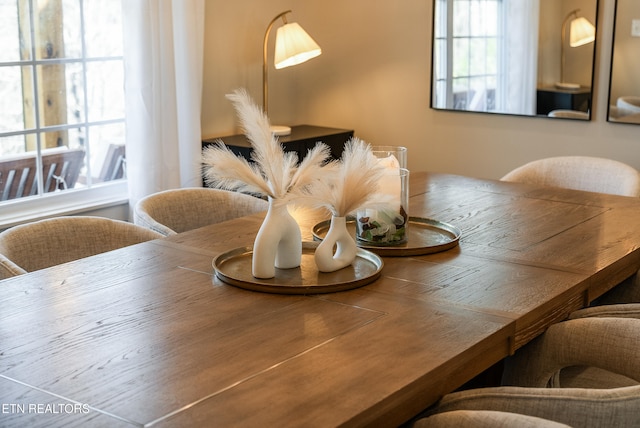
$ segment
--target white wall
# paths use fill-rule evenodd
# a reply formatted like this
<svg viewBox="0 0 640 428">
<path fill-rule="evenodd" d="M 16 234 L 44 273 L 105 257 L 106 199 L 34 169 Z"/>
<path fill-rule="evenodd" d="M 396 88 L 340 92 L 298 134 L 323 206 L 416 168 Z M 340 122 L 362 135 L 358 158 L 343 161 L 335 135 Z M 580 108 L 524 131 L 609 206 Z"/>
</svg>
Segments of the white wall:
<svg viewBox="0 0 640 428">
<path fill-rule="evenodd" d="M 614 0 L 600 0 L 599 27 L 596 55 L 599 64 L 596 70 L 592 122 L 436 111 L 429 108 L 432 9 L 431 0 L 304 0 L 235 0 L 207 0 L 202 132 L 205 138 L 235 133 L 234 111 L 223 95 L 242 85 L 261 103 L 262 38 L 270 18 L 287 9 L 294 9 L 290 20 L 299 22 L 323 48 L 323 55 L 298 67 L 270 72 L 270 115 L 273 122 L 293 124 L 305 123 L 354 129 L 357 135 L 371 143 L 406 145 L 409 149 L 409 168 L 464 174 L 478 177 L 497 178 L 518 165 L 537 158 L 559 155 L 576 154 L 608 157 L 626 162 L 640 170 L 640 125 L 609 124 L 606 120 Z"/>
</svg>

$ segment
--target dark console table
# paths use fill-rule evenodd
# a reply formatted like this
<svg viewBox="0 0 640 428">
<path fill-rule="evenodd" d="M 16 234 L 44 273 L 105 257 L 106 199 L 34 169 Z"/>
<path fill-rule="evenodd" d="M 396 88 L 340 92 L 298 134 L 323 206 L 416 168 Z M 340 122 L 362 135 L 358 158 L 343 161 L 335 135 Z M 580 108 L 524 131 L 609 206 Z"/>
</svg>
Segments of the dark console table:
<svg viewBox="0 0 640 428">
<path fill-rule="evenodd" d="M 591 106 L 591 88 L 583 87 L 575 90 L 561 89 L 553 87 L 543 87 L 537 89 L 537 115 L 546 115 L 551 111 L 561 109 L 588 112 Z"/>
<path fill-rule="evenodd" d="M 296 126 L 292 126 L 290 135 L 278 137 L 280 142 L 286 151 L 293 151 L 297 153 L 299 161 L 320 141 L 330 147 L 332 157 L 336 159 L 341 156 L 345 143 L 354 136 L 354 131 L 350 130 L 306 125 L 300 125 Z M 251 156 L 252 148 L 245 135 L 240 134 L 221 137 L 204 139 L 201 146 L 204 148 L 215 143 L 215 141 L 220 140 L 236 154 L 250 160 Z"/>
</svg>

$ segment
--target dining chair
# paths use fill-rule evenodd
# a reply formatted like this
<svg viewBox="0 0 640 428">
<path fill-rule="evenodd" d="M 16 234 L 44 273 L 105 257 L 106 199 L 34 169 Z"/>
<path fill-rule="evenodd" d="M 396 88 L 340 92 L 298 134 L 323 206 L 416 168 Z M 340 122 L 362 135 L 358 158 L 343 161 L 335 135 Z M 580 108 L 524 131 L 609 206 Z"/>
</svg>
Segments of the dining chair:
<svg viewBox="0 0 640 428">
<path fill-rule="evenodd" d="M 131 245 L 154 239 L 162 238 L 163 235 L 128 222 L 101 217 L 81 216 L 62 216 L 14 226 L 0 233 L 0 253 L 25 272 L 30 272 Z"/>
<path fill-rule="evenodd" d="M 592 366 L 578 365 L 564 368 L 555 373 L 550 382 L 550 386 L 557 387 L 590 388 L 594 388 L 628 386 L 635 385 L 636 381 L 601 368 Z M 640 320 L 640 304 L 617 304 L 613 305 L 594 306 L 575 311 L 570 314 L 568 320 L 587 318 L 632 318 Z M 564 338 L 560 337 L 556 342 L 555 346 L 565 346 Z M 540 352 L 532 344 L 532 348 L 523 350 L 527 352 Z M 546 346 L 553 346 L 549 342 Z M 605 331 L 601 334 L 607 334 Z"/>
<path fill-rule="evenodd" d="M 622 388 L 590 390 L 569 388 L 557 389 L 511 387 L 496 387 L 456 392 L 446 395 L 438 404 L 433 413 L 417 420 L 413 425 L 414 428 L 433 428 L 454 427 L 458 428 L 497 427 L 553 427 L 610 428 L 630 428 L 639 426 L 640 386 Z M 473 419 L 467 420 L 471 414 Z"/>
<path fill-rule="evenodd" d="M 564 188 L 586 191 L 640 197 L 640 172 L 627 164 L 612 159 L 584 156 L 561 156 L 535 160 L 512 170 L 501 178 L 502 181 L 517 182 Z"/>
<path fill-rule="evenodd" d="M 425 428 L 511 428 L 515 427 L 522 428 L 570 428 L 568 425 L 549 420 L 531 416 L 501 411 L 475 410 L 453 410 L 432 415 L 427 418 L 423 418 L 413 425 L 414 427 Z"/>
<path fill-rule="evenodd" d="M 452 411 L 481 412 L 502 412 L 539 418 L 571 426 L 591 427 L 640 427 L 640 414 L 637 410 L 640 405 L 640 359 L 636 358 L 640 350 L 640 319 L 586 316 L 582 317 L 578 317 L 553 325 L 544 333 L 506 360 L 502 386 L 459 391 L 448 394 L 421 416 L 414 424 L 418 428 L 445 426 L 446 420 L 439 426 L 439 419 L 456 419 L 455 415 L 430 417 Z M 598 367 L 627 380 L 628 386 L 607 386 L 576 388 L 558 387 L 553 383 L 558 370 L 574 366 L 589 366 Z"/>
<path fill-rule="evenodd" d="M 0 280 L 5 279 L 16 276 L 27 272 L 18 266 L 2 254 L 0 254 Z"/>
<path fill-rule="evenodd" d="M 548 117 L 576 119 L 587 120 L 590 118 L 589 113 L 581 111 L 572 110 L 564 109 L 554 110 L 550 111 L 547 115 Z"/>
<path fill-rule="evenodd" d="M 617 99 L 616 104 L 618 108 L 623 110 L 629 114 L 633 114 L 640 113 L 640 96 L 622 96 Z"/>
<path fill-rule="evenodd" d="M 268 202 L 253 196 L 242 193 L 210 188 L 198 187 L 167 190 L 150 195 L 140 200 L 136 205 L 134 211 L 134 223 L 168 236 L 216 223 L 251 214 L 266 211 L 268 207 Z"/>
</svg>

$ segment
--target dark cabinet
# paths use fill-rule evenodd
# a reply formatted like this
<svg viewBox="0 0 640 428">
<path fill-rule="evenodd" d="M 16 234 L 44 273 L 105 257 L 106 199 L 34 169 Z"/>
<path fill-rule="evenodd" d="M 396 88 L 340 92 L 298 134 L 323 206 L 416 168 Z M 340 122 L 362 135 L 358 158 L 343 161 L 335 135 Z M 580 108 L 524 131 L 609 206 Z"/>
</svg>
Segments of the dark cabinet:
<svg viewBox="0 0 640 428">
<path fill-rule="evenodd" d="M 354 134 L 354 130 L 349 130 L 308 125 L 291 126 L 291 134 L 286 136 L 280 136 L 279 141 L 283 146 L 286 151 L 296 151 L 299 161 L 320 141 L 330 147 L 332 157 L 338 159 L 341 155 L 345 144 Z M 202 147 L 204 148 L 212 144 L 219 139 L 236 154 L 250 160 L 251 156 L 252 148 L 245 135 L 241 134 L 207 139 L 202 140 Z"/>
<path fill-rule="evenodd" d="M 538 88 L 537 93 L 537 115 L 547 115 L 550 111 L 557 110 L 571 110 L 587 112 L 591 109 L 591 88 L 582 88 L 574 90 L 568 90 L 550 87 Z"/>
</svg>

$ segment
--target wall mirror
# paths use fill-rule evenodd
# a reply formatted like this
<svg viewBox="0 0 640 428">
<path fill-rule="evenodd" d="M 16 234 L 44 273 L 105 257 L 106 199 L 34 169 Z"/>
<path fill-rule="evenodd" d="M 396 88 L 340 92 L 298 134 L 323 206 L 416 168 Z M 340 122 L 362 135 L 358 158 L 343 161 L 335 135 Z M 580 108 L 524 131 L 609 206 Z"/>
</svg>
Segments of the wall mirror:
<svg viewBox="0 0 640 428">
<path fill-rule="evenodd" d="M 640 124 L 640 79 L 638 75 L 640 71 L 640 16 L 640 0 L 617 0 L 615 11 L 615 24 L 612 51 L 612 57 L 610 78 L 608 119 L 610 122 Z"/>
<path fill-rule="evenodd" d="M 585 120 L 590 120 L 595 54 L 595 45 L 598 9 L 598 0 L 433 0 L 432 92 L 431 107 L 436 109 Z M 639 3 L 639 0 L 618 0 Z"/>
</svg>

